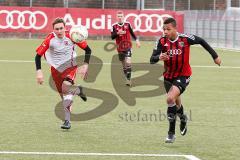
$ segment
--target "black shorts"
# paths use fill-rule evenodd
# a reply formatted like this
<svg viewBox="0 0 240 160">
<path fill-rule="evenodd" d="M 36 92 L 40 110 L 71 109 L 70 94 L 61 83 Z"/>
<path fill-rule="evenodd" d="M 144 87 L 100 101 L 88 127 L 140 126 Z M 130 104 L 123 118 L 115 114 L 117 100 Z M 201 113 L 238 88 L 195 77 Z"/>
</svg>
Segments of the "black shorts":
<svg viewBox="0 0 240 160">
<path fill-rule="evenodd" d="M 184 92 L 190 81 L 190 76 L 180 76 L 172 79 L 168 79 L 164 78 L 164 86 L 167 93 L 168 93 L 168 92 L 172 86 L 173 85 L 179 88 L 180 92 L 181 95 Z"/>
<path fill-rule="evenodd" d="M 129 50 L 123 51 L 118 52 L 119 60 L 120 61 L 124 61 L 125 59 L 125 57 L 131 57 L 132 55 L 132 51 L 130 48 Z"/>
</svg>

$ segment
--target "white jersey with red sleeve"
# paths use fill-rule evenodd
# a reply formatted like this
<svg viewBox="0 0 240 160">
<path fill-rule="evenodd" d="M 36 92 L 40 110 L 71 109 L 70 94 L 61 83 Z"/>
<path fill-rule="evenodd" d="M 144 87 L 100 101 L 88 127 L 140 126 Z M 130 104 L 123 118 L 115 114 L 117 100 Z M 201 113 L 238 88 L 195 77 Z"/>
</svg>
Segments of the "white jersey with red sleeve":
<svg viewBox="0 0 240 160">
<path fill-rule="evenodd" d="M 73 42 L 70 38 L 69 33 L 67 30 L 63 38 L 58 38 L 56 34 L 53 32 L 48 35 L 43 42 L 36 50 L 37 54 L 42 56 L 43 55 L 44 55 L 48 63 L 53 67 L 60 72 L 62 72 L 68 68 L 72 67 L 77 65 L 76 59 L 77 53 L 76 55 L 76 50 L 75 48 L 77 44 L 80 48 L 85 49 L 87 46 L 87 42 L 85 41 L 78 43 Z"/>
</svg>

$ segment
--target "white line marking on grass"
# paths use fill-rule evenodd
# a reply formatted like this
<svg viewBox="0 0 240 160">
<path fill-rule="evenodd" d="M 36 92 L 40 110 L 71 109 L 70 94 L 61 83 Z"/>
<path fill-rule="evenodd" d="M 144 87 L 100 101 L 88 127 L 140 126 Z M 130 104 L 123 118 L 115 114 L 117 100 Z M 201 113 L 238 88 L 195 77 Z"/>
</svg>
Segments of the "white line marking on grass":
<svg viewBox="0 0 240 160">
<path fill-rule="evenodd" d="M 229 69 L 240 69 L 240 67 L 238 66 L 216 66 L 218 65 L 214 66 L 205 66 L 195 65 L 191 65 L 192 68 L 217 68 L 222 69 L 220 68 Z"/>
<path fill-rule="evenodd" d="M 84 153 L 78 152 L 80 153 L 74 152 L 76 153 L 60 152 L 25 152 L 7 151 L 0 151 L 0 154 L 5 154 L 12 155 L 10 154 L 21 155 L 62 155 L 79 156 L 121 156 L 138 157 L 181 157 L 185 158 L 189 160 L 200 160 L 200 159 L 192 155 L 188 155 L 168 154 L 149 154 L 125 153 Z"/>
<path fill-rule="evenodd" d="M 0 60 L 0 62 L 5 63 L 33 63 L 34 61 L 20 60 Z"/>
<path fill-rule="evenodd" d="M 240 69 L 240 66 L 220 66 L 214 65 L 216 66 L 207 66 L 195 65 L 191 65 L 192 68 L 217 68 L 222 69 L 220 68 L 227 69 Z M 0 62 L 5 63 L 35 63 L 35 61 L 19 60 L 0 60 Z M 136 63 L 138 64 L 133 64 L 136 65 L 151 65 L 147 63 Z M 104 65 L 110 65 L 113 63 L 101 63 Z M 123 65 L 119 63 L 115 63 L 117 64 L 112 64 L 115 65 Z M 90 63 L 93 64 L 102 64 L 100 63 Z M 45 61 L 41 62 L 44 63 L 48 63 Z"/>
</svg>

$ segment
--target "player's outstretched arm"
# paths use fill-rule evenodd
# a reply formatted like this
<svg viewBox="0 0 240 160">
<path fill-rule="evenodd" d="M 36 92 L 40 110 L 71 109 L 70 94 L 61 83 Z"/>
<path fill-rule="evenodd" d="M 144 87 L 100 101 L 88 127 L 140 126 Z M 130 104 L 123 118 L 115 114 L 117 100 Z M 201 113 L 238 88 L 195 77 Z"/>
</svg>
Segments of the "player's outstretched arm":
<svg viewBox="0 0 240 160">
<path fill-rule="evenodd" d="M 42 83 L 43 85 L 44 79 L 43 74 L 41 68 L 41 56 L 37 54 L 36 54 L 35 58 L 36 72 L 36 77 L 37 83 L 41 85 Z"/>
<path fill-rule="evenodd" d="M 190 42 L 190 44 L 199 44 L 206 50 L 207 50 L 212 57 L 214 61 L 214 63 L 220 66 L 221 64 L 221 60 L 217 53 L 215 51 L 203 38 L 193 35 L 188 38 L 188 39 Z"/>
</svg>

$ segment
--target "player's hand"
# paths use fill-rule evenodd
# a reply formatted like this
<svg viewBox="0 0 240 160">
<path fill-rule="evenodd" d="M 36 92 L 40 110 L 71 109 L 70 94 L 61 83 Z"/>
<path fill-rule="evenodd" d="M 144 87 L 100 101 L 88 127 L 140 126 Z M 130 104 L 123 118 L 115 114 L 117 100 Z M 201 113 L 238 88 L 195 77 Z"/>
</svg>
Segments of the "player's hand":
<svg viewBox="0 0 240 160">
<path fill-rule="evenodd" d="M 220 66 L 221 65 L 221 61 L 220 57 L 216 57 L 218 58 L 214 59 L 214 63 Z"/>
<path fill-rule="evenodd" d="M 139 40 L 136 40 L 136 44 L 137 48 L 140 48 L 141 45 Z"/>
<path fill-rule="evenodd" d="M 165 53 L 161 53 L 159 57 L 159 61 L 160 60 L 164 61 L 169 60 L 169 57 L 166 52 Z"/>
<path fill-rule="evenodd" d="M 85 63 L 77 69 L 79 70 L 78 71 L 82 79 L 87 79 L 88 73 L 88 65 L 89 64 Z"/>
<path fill-rule="evenodd" d="M 44 81 L 43 74 L 41 69 L 39 69 L 38 71 L 37 69 L 36 80 L 37 78 L 37 83 L 41 85 L 42 85 Z"/>
</svg>

